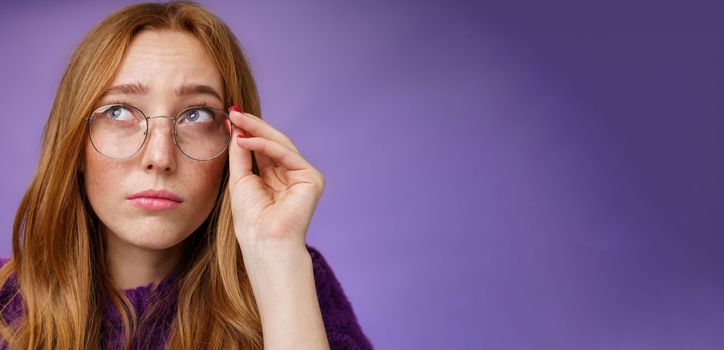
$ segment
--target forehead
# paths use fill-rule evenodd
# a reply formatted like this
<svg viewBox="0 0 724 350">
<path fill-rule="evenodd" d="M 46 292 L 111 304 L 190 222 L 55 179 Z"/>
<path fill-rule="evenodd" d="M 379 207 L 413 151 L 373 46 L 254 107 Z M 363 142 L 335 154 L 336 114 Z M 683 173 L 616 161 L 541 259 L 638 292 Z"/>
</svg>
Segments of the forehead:
<svg viewBox="0 0 724 350">
<path fill-rule="evenodd" d="M 201 42 L 189 33 L 164 30 L 145 30 L 135 36 L 125 53 L 117 74 L 114 79 L 112 85 L 131 84 L 139 83 L 148 86 L 151 94 L 166 94 L 185 84 L 207 85 L 217 90 L 219 94 L 223 94 L 222 78 L 213 60 Z"/>
</svg>

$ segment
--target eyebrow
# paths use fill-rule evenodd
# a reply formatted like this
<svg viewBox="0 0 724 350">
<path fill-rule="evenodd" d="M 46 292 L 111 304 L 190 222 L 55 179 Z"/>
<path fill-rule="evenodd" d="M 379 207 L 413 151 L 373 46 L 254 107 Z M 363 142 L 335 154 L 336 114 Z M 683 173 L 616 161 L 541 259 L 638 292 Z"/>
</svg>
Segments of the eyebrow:
<svg viewBox="0 0 724 350">
<path fill-rule="evenodd" d="M 216 98 L 223 103 L 223 100 L 218 92 L 211 87 L 210 86 L 190 83 L 184 83 L 176 88 L 174 92 L 177 96 L 200 95 L 208 95 Z M 136 81 L 135 83 L 121 84 L 106 89 L 102 95 L 103 98 L 109 95 L 121 94 L 130 95 L 146 95 L 150 90 L 148 86 Z"/>
</svg>

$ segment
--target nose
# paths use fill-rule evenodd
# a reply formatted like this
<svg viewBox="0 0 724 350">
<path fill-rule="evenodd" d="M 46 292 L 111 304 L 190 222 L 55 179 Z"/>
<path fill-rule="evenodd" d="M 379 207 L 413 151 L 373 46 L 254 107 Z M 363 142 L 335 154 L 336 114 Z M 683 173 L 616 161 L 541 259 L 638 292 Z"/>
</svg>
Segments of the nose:
<svg viewBox="0 0 724 350">
<path fill-rule="evenodd" d="M 148 119 L 148 133 L 143 149 L 142 163 L 145 170 L 153 172 L 157 172 L 169 174 L 174 172 L 176 168 L 177 149 L 173 135 L 173 120 L 169 117 L 160 116 L 154 117 Z"/>
</svg>

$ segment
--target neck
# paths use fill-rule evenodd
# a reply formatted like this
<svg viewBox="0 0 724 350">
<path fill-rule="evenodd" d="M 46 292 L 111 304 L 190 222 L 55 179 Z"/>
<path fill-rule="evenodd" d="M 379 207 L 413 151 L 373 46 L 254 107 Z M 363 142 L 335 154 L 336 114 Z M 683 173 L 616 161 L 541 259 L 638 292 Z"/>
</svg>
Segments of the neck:
<svg viewBox="0 0 724 350">
<path fill-rule="evenodd" d="M 118 288 L 125 289 L 130 289 L 142 286 L 146 286 L 152 282 L 156 287 L 160 281 L 171 272 L 178 263 L 182 255 L 183 242 L 172 247 L 164 249 L 150 249 L 136 246 L 121 240 L 115 234 L 109 233 L 108 229 L 104 227 L 104 233 L 106 240 L 106 260 L 112 281 Z"/>
</svg>

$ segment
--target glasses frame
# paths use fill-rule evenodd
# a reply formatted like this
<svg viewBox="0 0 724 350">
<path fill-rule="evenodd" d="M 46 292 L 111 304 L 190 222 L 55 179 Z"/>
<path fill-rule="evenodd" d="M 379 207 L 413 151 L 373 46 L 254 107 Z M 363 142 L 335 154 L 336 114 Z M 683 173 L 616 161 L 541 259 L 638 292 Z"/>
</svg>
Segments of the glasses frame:
<svg viewBox="0 0 724 350">
<path fill-rule="evenodd" d="M 184 155 L 191 159 L 199 161 L 209 161 L 218 157 L 228 149 L 231 139 L 231 131 L 229 129 L 225 146 L 219 153 L 208 159 L 200 159 L 192 157 L 188 154 L 179 146 L 177 138 L 177 119 L 185 113 L 191 110 L 200 109 L 206 109 L 221 112 L 227 121 L 227 130 L 231 124 L 229 114 L 226 110 L 202 105 L 198 105 L 185 108 L 179 112 L 173 117 L 163 115 L 148 117 L 141 109 L 131 105 L 123 103 L 109 103 L 95 109 L 90 115 L 86 117 L 87 129 L 88 136 L 95 150 L 104 157 L 117 160 L 124 160 L 132 157 L 138 153 L 144 146 L 148 137 L 149 125 L 149 120 L 159 118 L 170 119 L 172 123 L 172 131 L 174 144 Z M 101 110 L 110 106 L 120 106 L 133 109 L 141 113 L 144 118 L 145 126 L 144 135 L 144 139 L 140 146 L 130 155 L 124 158 L 120 158 L 109 156 L 100 151 L 96 145 L 91 134 L 91 125 L 93 120 L 93 116 Z"/>
</svg>

